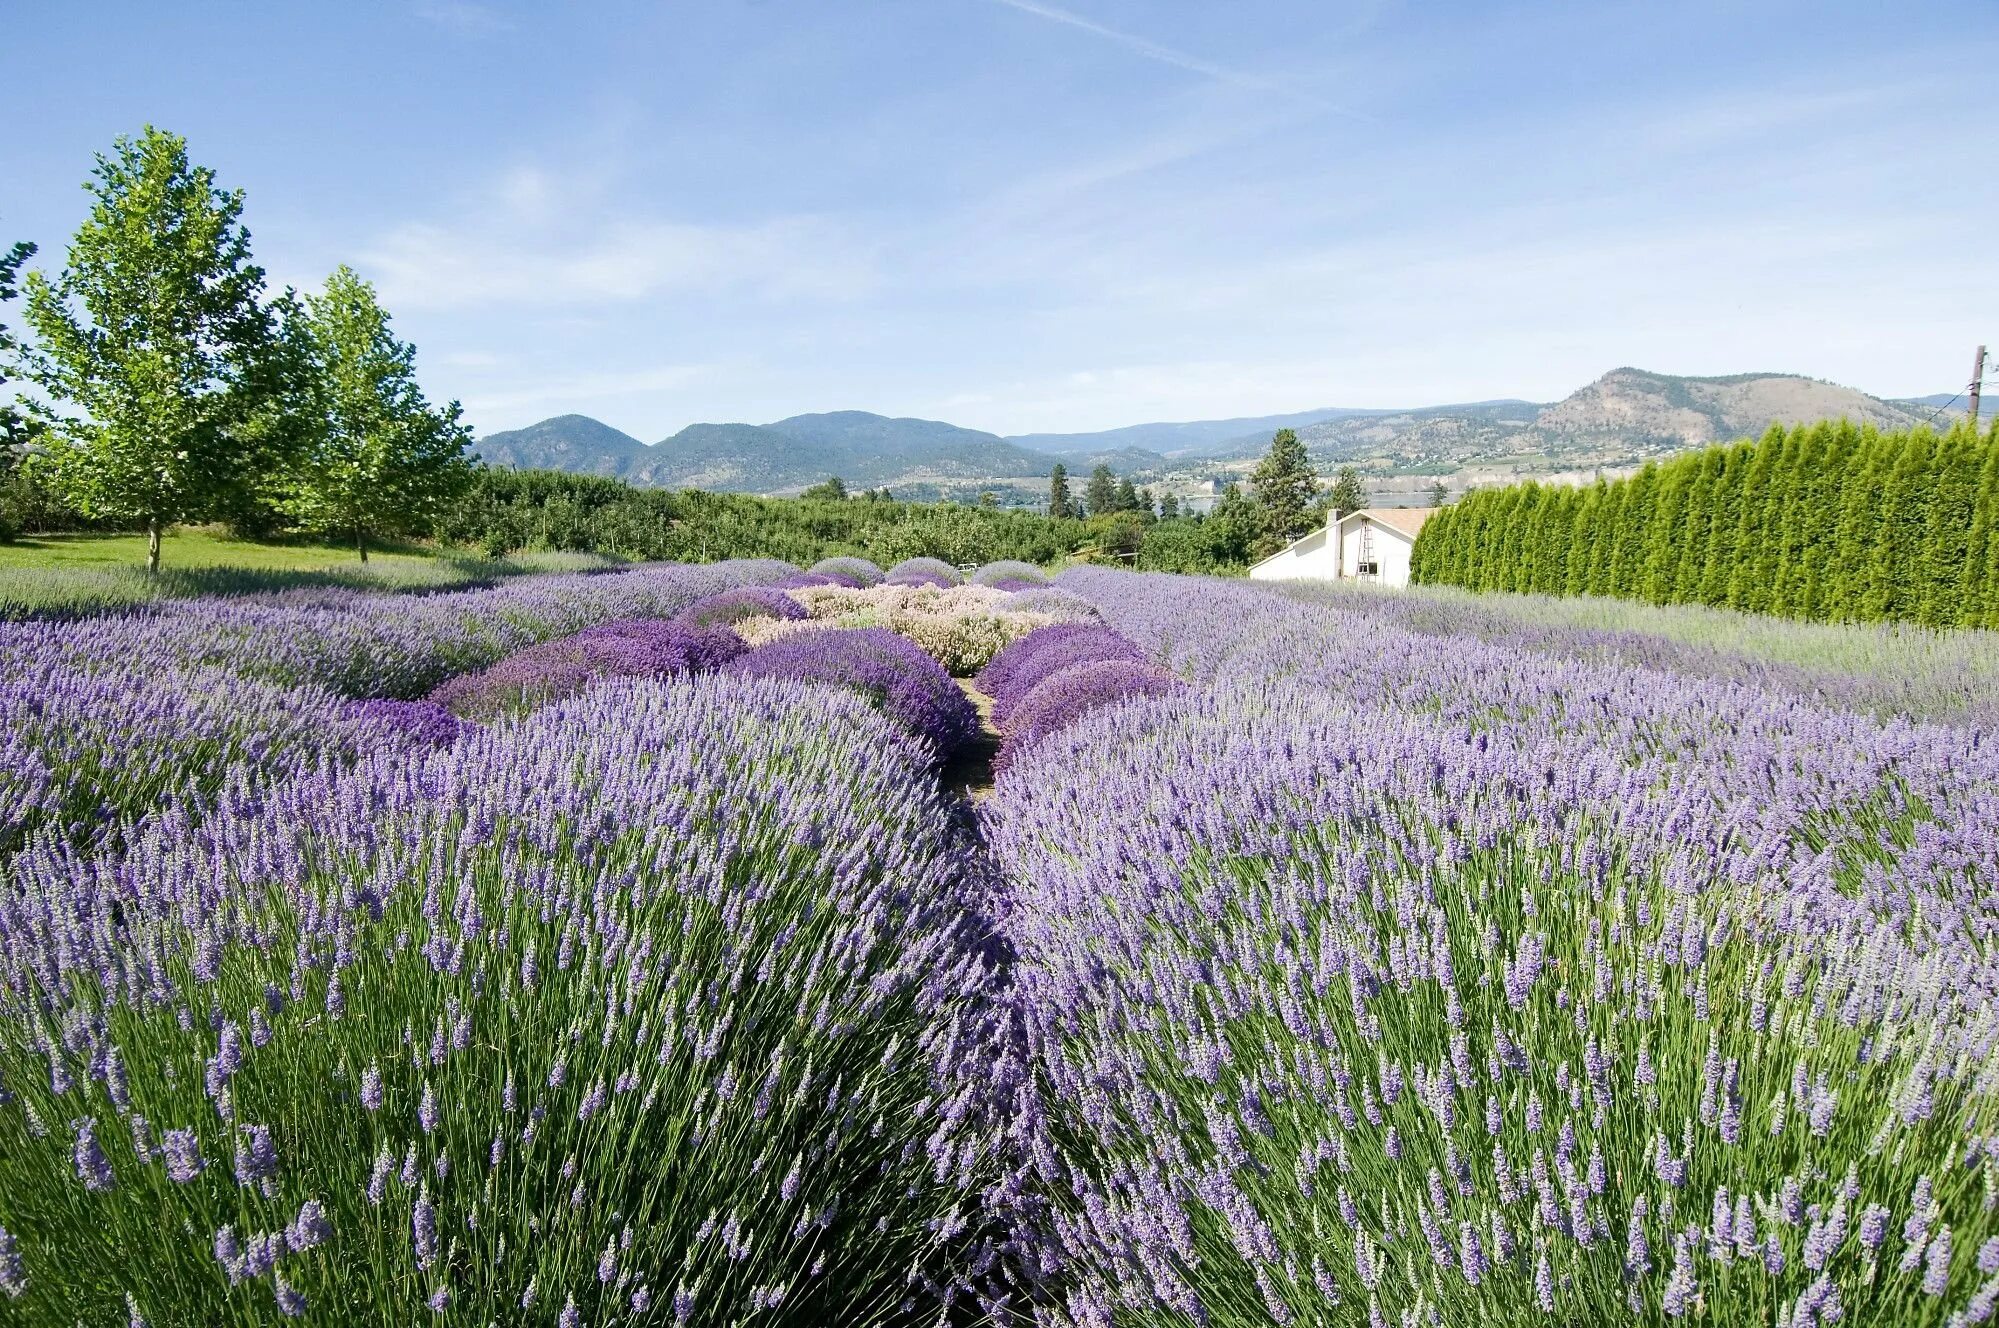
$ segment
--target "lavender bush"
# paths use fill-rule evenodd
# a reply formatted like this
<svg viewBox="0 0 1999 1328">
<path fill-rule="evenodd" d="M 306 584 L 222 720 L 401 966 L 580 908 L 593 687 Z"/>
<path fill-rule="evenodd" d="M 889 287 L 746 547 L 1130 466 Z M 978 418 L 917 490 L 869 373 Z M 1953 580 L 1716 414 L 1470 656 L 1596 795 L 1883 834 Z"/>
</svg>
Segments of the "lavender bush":
<svg viewBox="0 0 1999 1328">
<path fill-rule="evenodd" d="M 1015 560 L 1001 560 L 981 566 L 972 573 L 970 579 L 973 584 L 995 586 L 1002 582 L 1023 582 L 1037 585 L 1047 583 L 1047 574 L 1043 569 L 1033 564 Z"/>
<path fill-rule="evenodd" d="M 913 734 L 927 742 L 937 760 L 945 759 L 972 740 L 980 730 L 975 708 L 942 667 L 906 638 L 881 628 L 800 630 L 760 646 L 727 665 L 727 672 L 742 677 L 830 683 L 862 692 Z"/>
<path fill-rule="evenodd" d="M 202 807 L 229 781 L 252 785 L 304 769 L 326 755 L 344 759 L 373 744 L 378 733 L 350 728 L 337 698 L 318 688 L 277 686 L 212 669 L 77 668 L 53 659 L 18 659 L 0 679 L 0 862 L 35 834 L 47 833 L 88 845 L 117 835 L 125 822 L 167 806 Z"/>
<path fill-rule="evenodd" d="M 1080 664 L 1112 660 L 1144 661 L 1144 652 L 1128 638 L 1111 628 L 1087 624 L 1057 624 L 1032 631 L 996 654 L 978 676 L 976 686 L 992 699 L 993 722 L 1004 731 L 1008 728 L 1012 710 L 1047 677 Z"/>
<path fill-rule="evenodd" d="M 940 559 L 928 557 L 913 557 L 895 564 L 888 572 L 886 581 L 898 584 L 925 584 L 939 586 L 952 586 L 964 583 L 964 576 L 951 564 Z"/>
<path fill-rule="evenodd" d="M 493 589 L 416 597 L 319 590 L 271 597 L 166 602 L 145 611 L 69 623 L 0 623 L 0 666 L 18 668 L 35 659 L 100 665 L 138 662 L 144 667 L 212 667 L 288 685 L 315 684 L 352 697 L 419 698 L 451 675 L 486 666 L 517 649 L 615 618 L 668 616 L 705 595 L 777 578 L 793 569 L 775 561 L 738 561 L 699 566 L 643 565 L 619 571 L 520 578 Z"/>
<path fill-rule="evenodd" d="M 1074 664 L 1047 675 L 1008 710 L 1004 726 L 1005 740 L 998 757 L 1001 770 L 1009 766 L 1026 749 L 1074 723 L 1096 709 L 1140 696 L 1162 696 L 1183 689 L 1185 684 L 1155 664 L 1129 659 L 1110 659 Z"/>
<path fill-rule="evenodd" d="M 691 627 L 730 627 L 746 618 L 765 617 L 785 620 L 802 619 L 807 616 L 805 609 L 791 596 L 776 588 L 756 586 L 737 588 L 701 598 L 674 616 L 677 621 Z"/>
<path fill-rule="evenodd" d="M 381 757 L 223 808 L 198 833 L 165 819 L 127 856 L 93 861 L 43 845 L 22 855 L 0 926 L 0 1280 L 11 1323 L 251 1324 L 300 1315 L 325 1323 L 900 1323 L 935 1319 L 943 1250 L 979 1227 L 960 1199 L 980 1151 L 958 1139 L 981 993 L 989 980 L 963 887 L 966 858 L 919 744 L 853 694 L 778 680 L 712 678 L 607 687 L 419 759 Z"/>
<path fill-rule="evenodd" d="M 679 620 L 623 619 L 518 651 L 487 669 L 451 678 L 430 694 L 429 702 L 467 719 L 486 720 L 530 709 L 579 692 L 594 683 L 611 678 L 660 678 L 711 670 L 744 653 L 744 642 L 726 627 L 690 625 Z"/>
<path fill-rule="evenodd" d="M 1018 754 L 986 808 L 987 833 L 1007 880 L 1003 917 L 1041 1092 L 1031 1170 L 1054 1206 L 1036 1225 L 1044 1323 L 1548 1322 L 1968 1323 L 1985 1321 L 1999 1292 L 1993 913 L 1999 759 L 1978 736 L 1864 719 L 1762 691 L 1375 627 L 1361 648 L 1350 623 L 1250 587 L 1088 572 L 1063 579 L 1204 688 L 1101 710 Z"/>
<path fill-rule="evenodd" d="M 823 559 L 808 569 L 811 573 L 832 578 L 837 582 L 851 582 L 857 587 L 871 586 L 881 582 L 884 575 L 881 568 L 867 559 L 853 556 L 837 556 Z"/>
</svg>

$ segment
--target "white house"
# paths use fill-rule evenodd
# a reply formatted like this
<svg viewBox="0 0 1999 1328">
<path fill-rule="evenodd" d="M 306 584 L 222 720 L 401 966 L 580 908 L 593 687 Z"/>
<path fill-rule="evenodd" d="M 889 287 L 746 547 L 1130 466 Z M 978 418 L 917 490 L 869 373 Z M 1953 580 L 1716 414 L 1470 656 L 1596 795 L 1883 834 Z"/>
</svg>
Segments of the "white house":
<svg viewBox="0 0 1999 1328">
<path fill-rule="evenodd" d="M 1332 514 L 1326 527 L 1310 533 L 1250 568 L 1248 575 L 1257 580 L 1355 579 L 1397 588 L 1409 585 L 1411 552 L 1418 533 L 1435 508 L 1375 508 Z"/>
</svg>

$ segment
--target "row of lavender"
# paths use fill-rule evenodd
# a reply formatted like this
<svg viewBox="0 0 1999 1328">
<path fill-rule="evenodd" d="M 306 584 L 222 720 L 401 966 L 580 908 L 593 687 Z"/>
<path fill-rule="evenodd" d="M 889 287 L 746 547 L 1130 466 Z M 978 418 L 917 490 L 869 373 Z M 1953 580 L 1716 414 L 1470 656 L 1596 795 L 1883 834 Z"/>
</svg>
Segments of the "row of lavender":
<svg viewBox="0 0 1999 1328">
<path fill-rule="evenodd" d="M 562 635 L 440 684 L 449 744 L 426 752 L 377 705 L 358 749 L 262 779 L 237 755 L 206 798 L 167 800 L 110 853 L 49 833 L 14 858 L 0 920 L 0 1287 L 33 1322 L 103 1321 L 111 1311 L 185 1322 L 352 1321 L 662 1322 L 920 1322 L 963 1296 L 1001 1322 L 1594 1321 L 1612 1313 L 1770 1322 L 1978 1322 L 1999 1290 L 1991 1107 L 1995 762 L 1978 734 L 1865 721 L 1757 690 L 1428 636 L 1240 585 L 1076 571 L 1046 591 L 1031 568 L 983 573 L 1045 611 L 1092 600 L 1106 625 L 1039 626 L 980 672 L 1008 745 L 984 819 L 998 881 L 928 771 L 969 729 L 969 708 L 933 656 L 883 627 L 830 630 L 796 613 L 907 612 L 903 594 L 958 594 L 951 568 L 851 566 L 704 573 L 769 589 L 686 583 L 654 605 L 580 611 Z"/>
<path fill-rule="evenodd" d="M 1014 961 L 1009 1000 L 1027 1034 L 1023 1189 L 1049 1205 L 1020 1230 L 1040 1319 L 1049 1324 L 1610 1322 L 1969 1324 L 1989 1321 L 1999 1290 L 1999 1018 L 1999 758 L 1987 733 L 1860 717 L 1767 688 L 1401 628 L 1391 614 L 1306 602 L 1248 585 L 1078 570 L 1059 579 L 1190 687 L 1096 711 L 1010 761 L 983 818 L 1004 885 L 996 915 Z"/>
<path fill-rule="evenodd" d="M 1007 1058 L 982 859 L 931 771 L 978 723 L 944 667 L 910 640 L 882 628 L 812 629 L 802 595 L 845 590 L 1017 601 L 1010 631 L 1080 607 L 1028 568 L 989 568 L 966 590 L 950 568 L 837 562 L 804 574 L 771 564 L 657 568 L 418 602 L 340 595 L 199 606 L 13 635 L 14 790 L 24 790 L 0 900 L 0 1295 L 25 1322 L 413 1322 L 916 1322 L 1000 1276 L 1011 1211 L 992 1072 Z M 810 629 L 749 649 L 733 630 L 776 620 Z"/>
</svg>

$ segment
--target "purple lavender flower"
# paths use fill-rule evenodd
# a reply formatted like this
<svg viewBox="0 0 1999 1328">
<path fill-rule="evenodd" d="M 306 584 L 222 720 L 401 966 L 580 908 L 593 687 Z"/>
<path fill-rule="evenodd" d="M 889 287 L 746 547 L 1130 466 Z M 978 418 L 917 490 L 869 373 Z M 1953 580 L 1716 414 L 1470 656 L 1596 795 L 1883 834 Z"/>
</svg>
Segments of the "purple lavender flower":
<svg viewBox="0 0 1999 1328">
<path fill-rule="evenodd" d="M 413 1249 L 417 1267 L 421 1270 L 429 1270 L 438 1254 L 436 1212 L 426 1187 L 420 1191 L 412 1212 L 412 1233 Z"/>
<path fill-rule="evenodd" d="M 362 1073 L 360 1087 L 360 1101 L 364 1108 L 371 1112 L 379 1111 L 383 1107 L 384 1097 L 383 1075 L 378 1065 L 371 1063 Z"/>
<path fill-rule="evenodd" d="M 20 1253 L 18 1241 L 6 1228 L 0 1226 L 0 1292 L 16 1300 L 28 1290 L 25 1263 Z"/>
<path fill-rule="evenodd" d="M 116 1179 L 109 1161 L 96 1139 L 94 1118 L 85 1118 L 72 1123 L 75 1134 L 73 1160 L 77 1177 L 89 1192 L 108 1192 L 116 1187 Z"/>
<path fill-rule="evenodd" d="M 169 1179 L 179 1183 L 192 1181 L 201 1174 L 205 1166 L 196 1132 L 190 1128 L 168 1129 L 162 1137 L 161 1150 Z"/>
</svg>

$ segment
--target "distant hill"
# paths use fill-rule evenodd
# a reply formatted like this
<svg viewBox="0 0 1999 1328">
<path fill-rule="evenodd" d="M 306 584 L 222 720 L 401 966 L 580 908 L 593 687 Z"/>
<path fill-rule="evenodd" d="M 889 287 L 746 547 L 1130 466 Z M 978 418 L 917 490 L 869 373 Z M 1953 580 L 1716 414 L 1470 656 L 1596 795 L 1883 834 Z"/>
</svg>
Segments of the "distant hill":
<svg viewBox="0 0 1999 1328">
<path fill-rule="evenodd" d="M 885 486 L 909 496 L 974 498 L 987 487 L 1029 502 L 1046 488 L 1039 481 L 1059 459 L 1077 476 L 1102 462 L 1121 475 L 1163 486 L 1246 471 L 1278 428 L 1295 428 L 1322 472 L 1349 463 L 1388 487 L 1427 487 L 1433 477 L 1452 477 L 1452 488 L 1534 475 L 1557 478 L 1625 468 L 1687 448 L 1761 433 L 1774 421 L 1790 424 L 1842 417 L 1890 430 L 1929 420 L 1949 396 L 1893 401 L 1816 379 L 1781 373 L 1688 378 L 1627 367 L 1613 370 L 1557 403 L 1508 399 L 1398 410 L 1333 408 L 1284 415 L 1141 425 L 1092 433 L 1000 436 L 943 422 L 848 411 L 799 415 L 764 425 L 696 423 L 651 446 L 586 416 L 566 415 L 479 440 L 475 449 L 491 464 L 615 476 L 640 485 L 787 494 L 838 474 L 851 488 Z M 1962 415 L 1965 403 L 1959 400 L 1937 422 Z"/>
<path fill-rule="evenodd" d="M 1148 423 L 1089 433 L 1046 433 L 1010 436 L 1007 441 L 1039 451 L 1052 453 L 1065 460 L 1144 452 L 1165 458 L 1214 455 L 1213 445 L 1260 434 L 1267 445 L 1270 434 L 1283 427 L 1298 428 L 1339 416 L 1361 413 L 1348 408 L 1330 407 L 1290 414 L 1177 423 L 1165 422 Z"/>
<path fill-rule="evenodd" d="M 648 455 L 649 449 L 637 439 L 592 418 L 574 413 L 551 418 L 525 428 L 492 434 L 478 440 L 474 450 L 489 464 L 519 469 L 540 468 L 623 478 L 630 467 Z"/>
<path fill-rule="evenodd" d="M 768 493 L 795 491 L 835 475 L 857 487 L 1046 476 L 1054 458 L 1009 443 L 992 434 L 934 421 L 891 418 L 851 411 L 797 416 L 767 425 L 697 423 L 650 447 L 587 416 L 565 415 L 479 440 L 474 450 L 488 463 L 515 468 L 545 468 L 623 478 L 638 485 Z"/>
<path fill-rule="evenodd" d="M 1512 400 L 1340 417 L 1301 429 L 1299 435 L 1318 464 L 1356 464 L 1378 474 L 1469 472 L 1480 483 L 1521 475 L 1624 468 L 1692 447 L 1760 434 L 1773 422 L 1791 424 L 1843 417 L 1884 429 L 1906 428 L 1923 421 L 1927 412 L 1846 387 L 1797 375 L 1747 374 L 1722 377 L 1675 376 L 1626 367 L 1613 370 L 1559 402 L 1544 405 Z M 1254 437 L 1241 441 L 1242 455 L 1254 455 Z"/>
</svg>

